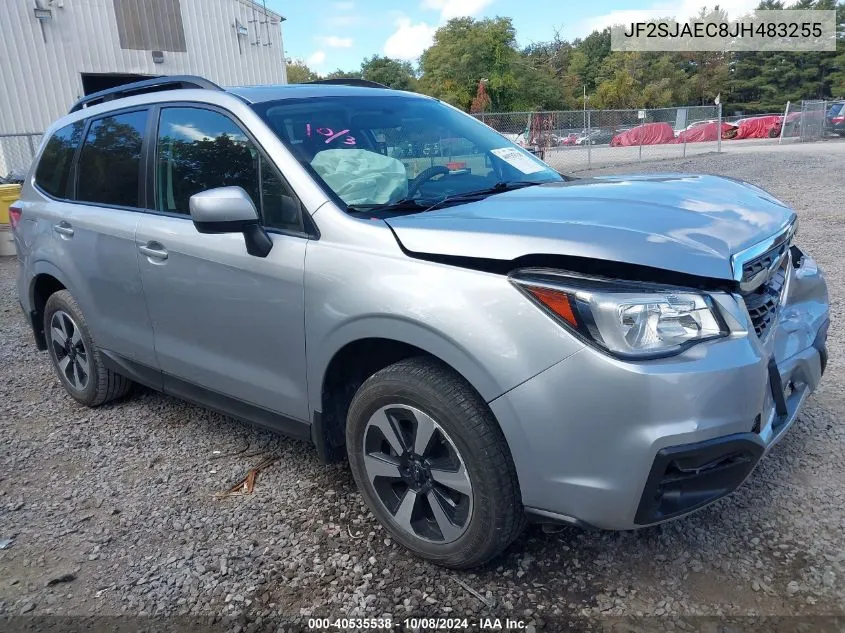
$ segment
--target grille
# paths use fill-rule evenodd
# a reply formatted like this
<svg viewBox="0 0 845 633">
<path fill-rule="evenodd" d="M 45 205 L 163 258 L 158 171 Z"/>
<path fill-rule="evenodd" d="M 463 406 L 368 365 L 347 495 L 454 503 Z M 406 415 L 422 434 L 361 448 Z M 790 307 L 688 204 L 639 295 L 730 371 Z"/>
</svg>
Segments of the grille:
<svg viewBox="0 0 845 633">
<path fill-rule="evenodd" d="M 778 269 L 766 283 L 754 291 L 745 295 L 744 299 L 756 333 L 760 339 L 764 338 L 776 317 L 781 295 L 786 279 L 786 264 Z"/>
<path fill-rule="evenodd" d="M 777 247 L 772 249 L 761 255 L 747 262 L 743 266 L 743 281 L 751 280 L 755 275 L 764 270 L 767 270 L 789 247 L 788 241 Z"/>
</svg>

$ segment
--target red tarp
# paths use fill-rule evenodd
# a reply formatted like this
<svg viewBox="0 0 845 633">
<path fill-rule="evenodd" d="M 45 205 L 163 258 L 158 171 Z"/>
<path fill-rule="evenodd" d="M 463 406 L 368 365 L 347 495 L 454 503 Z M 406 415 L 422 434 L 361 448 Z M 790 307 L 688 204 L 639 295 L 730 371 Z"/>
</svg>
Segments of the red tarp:
<svg viewBox="0 0 845 633">
<path fill-rule="evenodd" d="M 694 127 L 690 129 L 681 132 L 674 142 L 679 143 L 690 143 L 697 142 L 716 141 L 718 137 L 717 131 L 718 125 L 717 121 Z M 722 138 L 728 138 L 724 135 L 727 131 L 735 129 L 733 125 L 723 122 L 722 125 Z"/>
<path fill-rule="evenodd" d="M 737 133 L 734 139 L 759 138 L 769 138 L 771 130 L 775 130 L 779 131 L 783 117 L 778 115 L 769 115 L 767 116 L 755 117 L 744 120 L 739 123 Z"/>
<path fill-rule="evenodd" d="M 646 145 L 672 143 L 675 139 L 673 128 L 667 123 L 648 123 L 631 129 L 614 136 L 610 144 L 612 147 Z"/>
</svg>

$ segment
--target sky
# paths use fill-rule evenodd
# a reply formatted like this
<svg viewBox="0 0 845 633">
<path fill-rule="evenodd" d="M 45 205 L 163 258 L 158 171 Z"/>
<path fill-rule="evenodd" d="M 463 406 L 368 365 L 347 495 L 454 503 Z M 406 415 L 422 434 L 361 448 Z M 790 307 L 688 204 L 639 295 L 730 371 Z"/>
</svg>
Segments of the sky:
<svg viewBox="0 0 845 633">
<path fill-rule="evenodd" d="M 519 46 L 552 39 L 556 30 L 565 39 L 584 37 L 594 30 L 614 24 L 660 17 L 686 18 L 698 13 L 708 0 L 511 0 L 266 0 L 268 8 L 282 14 L 286 19 L 282 26 L 286 58 L 305 60 L 311 68 L 323 74 L 339 68 L 345 70 L 359 69 L 362 59 L 377 54 L 416 62 L 422 51 L 429 45 L 437 28 L 453 17 L 470 16 L 478 18 L 502 16 L 512 17 Z M 754 8 L 760 0 L 732 0 L 721 4 L 733 18 Z"/>
</svg>

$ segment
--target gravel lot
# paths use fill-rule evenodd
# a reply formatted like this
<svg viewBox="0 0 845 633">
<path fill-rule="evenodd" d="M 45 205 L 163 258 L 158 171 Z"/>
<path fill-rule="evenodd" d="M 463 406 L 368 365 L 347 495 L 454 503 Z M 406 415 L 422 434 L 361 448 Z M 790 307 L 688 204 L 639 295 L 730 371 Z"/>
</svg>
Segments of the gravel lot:
<svg viewBox="0 0 845 633">
<path fill-rule="evenodd" d="M 686 160 L 628 166 L 615 171 L 692 171 L 732 175 L 759 184 L 795 206 L 800 216 L 799 242 L 827 272 L 832 297 L 831 361 L 821 389 L 810 399 L 798 423 L 739 492 L 690 517 L 641 531 L 617 533 L 533 526 L 500 558 L 474 574 L 446 571 L 414 559 L 394 543 L 368 513 L 345 465 L 323 467 L 310 446 L 265 433 L 197 407 L 142 389 L 123 402 L 92 410 L 78 406 L 63 392 L 44 355 L 36 351 L 14 293 L 15 260 L 0 259 L 0 539 L 14 538 L 10 548 L 0 551 L 0 616 L 61 614 L 234 616 L 228 627 L 271 631 L 280 621 L 306 616 L 450 615 L 518 617 L 537 630 L 609 629 L 607 617 L 664 616 L 629 631 L 700 624 L 705 620 L 674 621 L 670 616 L 845 615 L 845 469 L 842 465 L 845 430 L 842 312 L 845 277 L 845 191 L 840 169 L 845 145 L 830 143 L 785 151 L 701 156 Z M 269 454 L 280 459 L 261 473 L 253 495 L 215 499 Z M 810 629 L 819 630 L 832 621 L 819 619 Z M 738 630 L 748 630 L 757 620 L 749 617 Z M 486 606 L 466 586 L 488 601 Z"/>
</svg>

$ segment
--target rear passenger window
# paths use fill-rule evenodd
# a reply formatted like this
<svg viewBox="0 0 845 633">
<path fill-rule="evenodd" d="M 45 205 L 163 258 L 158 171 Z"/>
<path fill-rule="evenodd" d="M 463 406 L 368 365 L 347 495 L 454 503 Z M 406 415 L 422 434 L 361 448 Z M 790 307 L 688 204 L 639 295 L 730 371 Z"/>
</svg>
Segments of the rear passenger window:
<svg viewBox="0 0 845 633">
<path fill-rule="evenodd" d="M 213 188 L 229 186 L 240 186 L 248 193 L 260 213 L 265 227 L 293 231 L 303 231 L 301 205 L 286 182 L 273 165 L 262 156 L 258 149 L 233 120 L 223 114 L 202 108 L 182 107 L 163 108 L 160 117 L 156 155 L 156 210 L 189 215 L 189 200 L 192 195 Z"/>
<path fill-rule="evenodd" d="M 89 127 L 79 158 L 76 200 L 117 206 L 140 207 L 139 194 L 141 151 L 148 111 L 119 114 L 94 120 Z"/>
<path fill-rule="evenodd" d="M 35 183 L 45 192 L 55 197 L 64 198 L 68 196 L 68 180 L 74 154 L 80 142 L 85 121 L 79 121 L 56 131 L 47 143 L 35 172 Z"/>
</svg>

